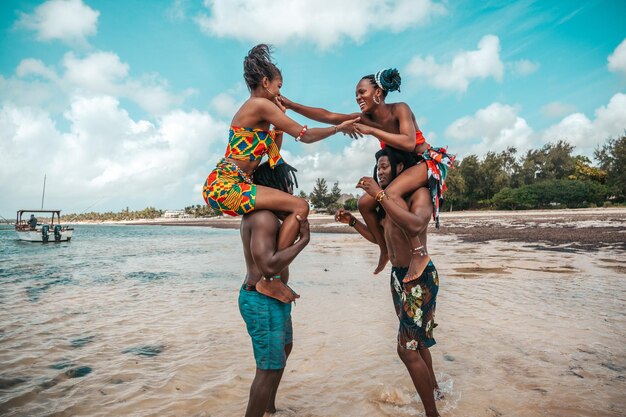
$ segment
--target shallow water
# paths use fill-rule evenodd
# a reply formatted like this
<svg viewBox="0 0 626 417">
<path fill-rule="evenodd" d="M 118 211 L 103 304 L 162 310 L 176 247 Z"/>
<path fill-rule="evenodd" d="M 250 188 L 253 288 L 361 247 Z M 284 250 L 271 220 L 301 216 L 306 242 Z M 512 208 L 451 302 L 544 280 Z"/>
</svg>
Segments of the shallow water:
<svg viewBox="0 0 626 417">
<path fill-rule="evenodd" d="M 10 231 L 0 231 L 0 414 L 8 416 L 196 416 L 229 417 L 243 415 L 255 366 L 251 346 L 237 307 L 237 292 L 244 273 L 238 231 L 191 227 L 114 226 L 77 226 L 73 242 L 47 245 L 18 242 Z M 606 249 L 593 253 L 500 242 L 472 244 L 435 234 L 430 240 L 432 254 L 441 278 L 437 315 L 436 346 L 431 349 L 437 376 L 446 396 L 438 404 L 442 416 L 626 416 L 626 297 L 625 252 Z M 389 269 L 377 277 L 371 275 L 376 248 L 354 235 L 314 234 L 310 245 L 292 265 L 292 285 L 302 296 L 293 310 L 294 347 L 278 396 L 276 417 L 423 416 L 422 408 L 407 373 L 395 352 L 397 324 L 389 291 Z"/>
</svg>

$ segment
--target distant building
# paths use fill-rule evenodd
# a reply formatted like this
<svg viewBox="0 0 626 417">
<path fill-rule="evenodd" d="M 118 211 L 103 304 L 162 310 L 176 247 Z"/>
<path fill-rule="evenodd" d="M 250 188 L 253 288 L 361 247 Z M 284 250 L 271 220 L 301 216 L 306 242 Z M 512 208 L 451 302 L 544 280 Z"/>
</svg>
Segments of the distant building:
<svg viewBox="0 0 626 417">
<path fill-rule="evenodd" d="M 191 216 L 185 213 L 184 210 L 166 210 L 163 215 L 164 218 L 186 218 L 191 217 Z"/>
<path fill-rule="evenodd" d="M 350 199 L 355 199 L 356 197 L 352 194 L 347 194 L 343 193 L 337 201 L 337 203 L 342 205 L 345 204 L 346 201 Z"/>
</svg>

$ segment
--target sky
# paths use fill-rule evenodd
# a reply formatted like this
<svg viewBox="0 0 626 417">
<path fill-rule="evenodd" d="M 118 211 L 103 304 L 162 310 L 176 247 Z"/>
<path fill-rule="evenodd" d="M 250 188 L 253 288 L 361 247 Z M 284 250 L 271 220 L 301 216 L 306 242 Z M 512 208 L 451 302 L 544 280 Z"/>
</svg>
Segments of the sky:
<svg viewBox="0 0 626 417">
<path fill-rule="evenodd" d="M 392 66 L 402 75 L 402 91 L 389 93 L 387 102 L 405 102 L 411 107 L 428 142 L 436 146 L 446 146 L 457 158 L 515 147 L 520 154 L 563 138 L 575 146 L 575 153 L 592 157 L 595 148 L 626 130 L 626 2 L 619 0 L 508 1 L 462 0 L 203 0 L 51 0 L 45 1 L 3 0 L 0 6 L 0 215 L 11 219 L 19 208 L 40 208 L 44 175 L 46 179 L 45 206 L 65 212 L 139 210 L 149 206 L 166 210 L 204 203 L 200 194 L 205 178 L 225 151 L 229 125 L 237 109 L 249 96 L 242 74 L 243 58 L 254 45 L 267 42 L 273 46 L 273 56 L 283 75 L 282 94 L 294 101 L 343 113 L 359 112 L 354 89 L 361 77 Z M 361 176 L 371 174 L 378 143 L 372 136 L 355 141 L 339 134 L 315 144 L 301 144 L 286 136 L 282 154 L 298 171 L 299 191 L 311 192 L 317 177 L 338 185 L 344 192 L 355 193 L 354 185 Z M 287 111 L 289 116 L 310 126 L 324 126 Z"/>
</svg>

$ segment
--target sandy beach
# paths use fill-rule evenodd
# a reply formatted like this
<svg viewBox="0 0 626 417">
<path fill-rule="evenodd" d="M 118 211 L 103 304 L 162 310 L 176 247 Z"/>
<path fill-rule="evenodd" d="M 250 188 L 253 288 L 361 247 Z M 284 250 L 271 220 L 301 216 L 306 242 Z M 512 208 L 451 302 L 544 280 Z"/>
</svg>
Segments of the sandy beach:
<svg viewBox="0 0 626 417">
<path fill-rule="evenodd" d="M 22 264 L 24 245 L 6 253 L 0 261 L 0 275 L 5 278 L 0 315 L 0 414 L 8 416 L 169 416 L 230 417 L 243 415 L 255 366 L 250 341 L 238 311 L 237 294 L 244 272 L 236 219 L 210 219 L 203 224 L 231 229 L 196 227 L 78 226 L 72 244 L 44 247 L 55 252 L 48 260 Z M 428 245 L 442 282 L 437 307 L 436 345 L 431 349 L 436 375 L 446 397 L 438 403 L 444 417 L 626 416 L 626 263 L 624 210 L 597 209 L 566 212 L 474 213 L 443 214 L 441 231 L 433 231 Z M 314 233 L 310 244 L 292 266 L 292 285 L 302 296 L 293 310 L 294 346 L 278 396 L 276 417 L 390 417 L 423 416 L 422 407 L 396 351 L 397 324 L 389 289 L 389 267 L 378 276 L 372 275 L 377 248 L 325 217 L 311 216 L 314 229 L 333 233 Z M 576 241 L 554 236 L 565 232 L 578 237 Z M 48 262 L 63 261 L 52 268 Z"/>
<path fill-rule="evenodd" d="M 468 242 L 484 242 L 494 240 L 543 243 L 590 249 L 601 247 L 618 247 L 626 250 L 626 207 L 606 208 L 559 210 L 493 211 L 442 212 L 440 216 L 440 227 L 437 231 L 431 221 L 430 233 L 449 234 Z M 158 219 L 149 221 L 139 220 L 125 224 L 171 225 L 204 226 L 218 228 L 239 228 L 240 218 L 227 216 L 204 219 Z M 312 232 L 317 233 L 357 233 L 347 225 L 336 222 L 331 214 L 311 214 L 309 218 Z"/>
</svg>

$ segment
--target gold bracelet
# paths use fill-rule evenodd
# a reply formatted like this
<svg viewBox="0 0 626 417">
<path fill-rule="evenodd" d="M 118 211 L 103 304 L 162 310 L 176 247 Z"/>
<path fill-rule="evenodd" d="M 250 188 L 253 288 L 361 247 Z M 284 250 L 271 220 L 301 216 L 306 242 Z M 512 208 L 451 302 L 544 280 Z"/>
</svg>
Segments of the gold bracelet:
<svg viewBox="0 0 626 417">
<path fill-rule="evenodd" d="M 386 194 L 384 190 L 380 190 L 382 191 L 378 192 L 375 198 L 376 201 L 379 202 L 380 202 L 385 198 Z"/>
</svg>

